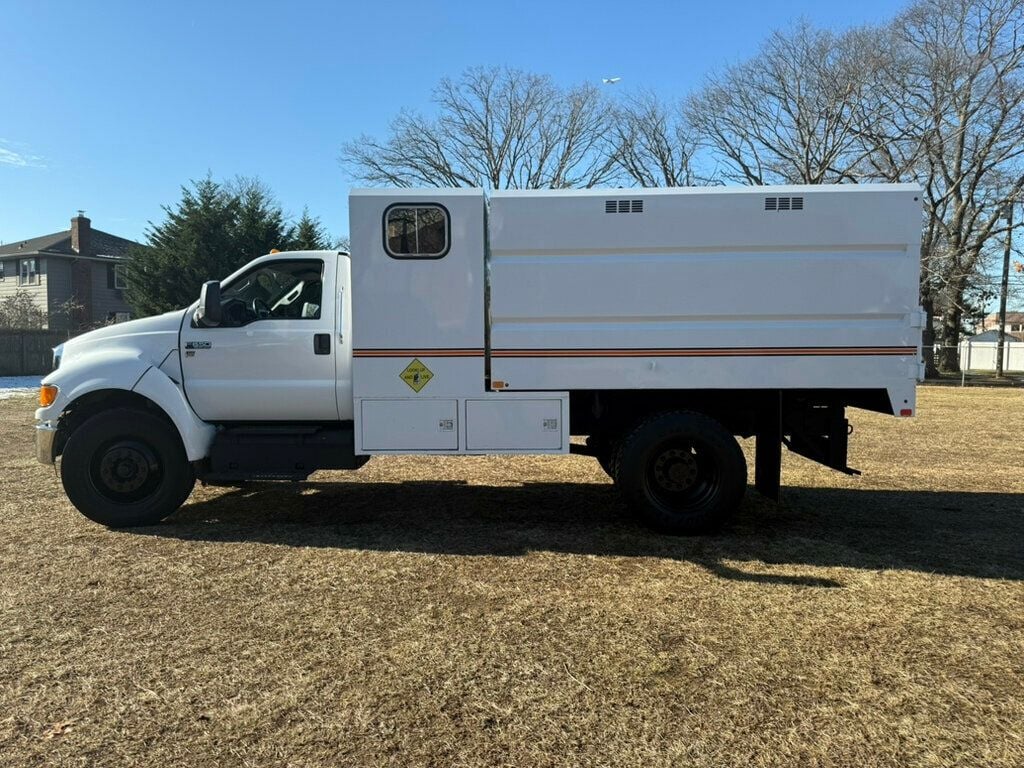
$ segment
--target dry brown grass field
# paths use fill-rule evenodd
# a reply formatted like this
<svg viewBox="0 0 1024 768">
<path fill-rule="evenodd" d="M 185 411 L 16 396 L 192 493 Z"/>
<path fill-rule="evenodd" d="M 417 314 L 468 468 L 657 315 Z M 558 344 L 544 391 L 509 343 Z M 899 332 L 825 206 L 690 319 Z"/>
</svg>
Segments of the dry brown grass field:
<svg viewBox="0 0 1024 768">
<path fill-rule="evenodd" d="M 631 521 L 596 462 L 585 457 L 377 458 L 357 473 L 314 476 L 315 482 L 253 490 L 198 488 L 186 506 L 161 526 L 116 533 L 91 523 L 71 509 L 53 472 L 33 462 L 32 403 L 27 397 L 0 402 L 0 766 L 771 766 L 1024 766 L 1024 391 L 925 387 L 920 390 L 920 418 L 903 420 L 852 411 L 851 461 L 865 476 L 851 479 L 787 454 L 784 465 L 784 503 L 776 507 L 750 490 L 737 522 L 721 536 L 680 540 L 649 533 Z"/>
</svg>

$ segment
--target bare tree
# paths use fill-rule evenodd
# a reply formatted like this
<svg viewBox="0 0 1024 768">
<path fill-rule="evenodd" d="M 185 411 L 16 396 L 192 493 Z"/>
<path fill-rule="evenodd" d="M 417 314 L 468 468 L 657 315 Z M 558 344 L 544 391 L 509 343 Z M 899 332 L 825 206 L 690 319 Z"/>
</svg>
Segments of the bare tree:
<svg viewBox="0 0 1024 768">
<path fill-rule="evenodd" d="M 668 106 L 653 93 L 645 91 L 622 102 L 616 112 L 614 124 L 614 159 L 629 180 L 642 187 L 667 187 L 690 186 L 708 182 L 695 174 L 693 164 L 697 143 L 680 110 Z"/>
<path fill-rule="evenodd" d="M 789 32 L 774 32 L 754 58 L 710 76 L 700 91 L 687 100 L 684 114 L 712 155 L 721 165 L 723 178 L 747 184 L 796 183 L 813 184 L 856 181 L 865 155 L 853 117 L 871 82 L 870 71 L 875 66 L 873 53 L 860 47 L 860 37 L 855 31 L 842 36 L 814 28 L 804 21 Z"/>
<path fill-rule="evenodd" d="M 55 320 L 59 318 L 63 318 L 69 328 L 83 327 L 88 323 L 88 319 L 85 315 L 86 308 L 77 295 L 73 295 L 61 302 L 55 302 L 51 304 L 50 314 L 51 320 Z"/>
<path fill-rule="evenodd" d="M 22 289 L 18 289 L 0 302 L 0 328 L 21 329 L 37 329 L 46 327 L 47 321 L 47 312 L 38 306 L 30 292 Z"/>
<path fill-rule="evenodd" d="M 551 188 L 590 187 L 610 182 L 618 170 L 608 146 L 613 114 L 598 88 L 588 85 L 560 89 L 549 77 L 505 68 L 471 68 L 457 80 L 443 79 L 432 94 L 438 117 L 430 118 L 405 110 L 392 121 L 388 138 L 380 140 L 365 135 L 342 146 L 341 163 L 354 177 L 371 184 L 501 188 Z"/>
<path fill-rule="evenodd" d="M 1018 0 L 919 0 L 880 33 L 879 45 L 891 53 L 885 66 L 875 69 L 877 76 L 866 101 L 873 106 L 861 114 L 861 135 L 869 152 L 870 174 L 889 181 L 918 181 L 923 187 L 927 217 L 923 232 L 921 300 L 928 314 L 941 313 L 939 368 L 949 371 L 958 370 L 957 348 L 969 295 L 974 295 L 987 249 L 1007 233 L 999 212 L 1004 202 L 1019 197 L 1024 184 L 1024 5 Z M 925 345 L 931 347 L 935 334 L 930 322 L 925 333 Z"/>
</svg>

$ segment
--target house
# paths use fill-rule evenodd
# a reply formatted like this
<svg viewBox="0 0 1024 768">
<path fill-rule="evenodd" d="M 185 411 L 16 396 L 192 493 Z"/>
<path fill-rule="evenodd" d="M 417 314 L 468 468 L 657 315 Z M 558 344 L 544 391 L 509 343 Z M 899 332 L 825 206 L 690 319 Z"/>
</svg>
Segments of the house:
<svg viewBox="0 0 1024 768">
<path fill-rule="evenodd" d="M 1024 332 L 1024 312 L 1007 312 L 1005 328 L 1006 332 L 1013 333 Z M 999 326 L 999 313 L 989 313 L 982 321 L 981 330 L 986 331 L 992 329 L 998 330 Z"/>
<path fill-rule="evenodd" d="M 964 341 L 969 341 L 973 343 L 998 342 L 999 333 L 998 328 L 979 333 L 972 336 L 966 337 Z M 1005 341 L 1010 342 L 1015 342 L 1024 341 L 1024 333 L 1020 332 L 1010 332 L 1008 329 L 1005 335 Z M 1009 327 L 1009 321 L 1006 326 Z"/>
<path fill-rule="evenodd" d="M 989 330 L 961 340 L 959 347 L 959 357 L 961 366 L 964 370 L 990 372 L 995 372 L 998 355 L 998 330 Z M 1003 351 L 1003 372 L 1021 373 L 1024 369 L 1024 333 L 1017 333 L 1006 332 Z"/>
<path fill-rule="evenodd" d="M 80 211 L 71 221 L 70 229 L 21 241 L 0 245 L 0 301 L 21 290 L 30 294 L 36 306 L 46 313 L 48 328 L 73 330 L 130 319 L 130 310 L 122 295 L 125 288 L 124 261 L 135 242 L 91 227 L 91 221 Z"/>
</svg>

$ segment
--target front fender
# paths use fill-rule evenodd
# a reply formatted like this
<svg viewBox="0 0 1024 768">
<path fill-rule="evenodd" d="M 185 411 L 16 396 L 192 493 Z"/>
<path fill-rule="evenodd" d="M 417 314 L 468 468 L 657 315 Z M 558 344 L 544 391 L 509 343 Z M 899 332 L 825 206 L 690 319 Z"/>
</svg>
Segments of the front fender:
<svg viewBox="0 0 1024 768">
<path fill-rule="evenodd" d="M 180 388 L 162 371 L 156 367 L 150 367 L 141 377 L 132 390 L 152 401 L 162 409 L 176 426 L 183 442 L 187 456 L 190 461 L 197 461 L 207 456 L 216 431 L 215 427 L 199 419 L 192 410 Z"/>
<path fill-rule="evenodd" d="M 164 411 L 177 428 L 189 460 L 194 462 L 208 455 L 215 431 L 214 427 L 200 420 L 193 412 L 180 388 L 162 371 L 149 360 L 142 358 L 138 351 L 129 349 L 105 349 L 77 356 L 69 364 L 63 365 L 43 379 L 43 384 L 55 384 L 58 388 L 58 396 L 52 405 L 35 411 L 37 421 L 55 424 L 71 403 L 91 392 L 103 390 L 121 390 L 134 392 L 150 400 Z"/>
<path fill-rule="evenodd" d="M 94 352 L 80 355 L 48 375 L 42 380 L 42 384 L 52 384 L 58 386 L 58 396 L 50 406 L 36 410 L 35 419 L 42 421 L 56 421 L 72 402 L 93 391 L 115 389 L 131 391 L 137 383 L 152 365 L 151 361 L 142 358 L 137 350 L 125 349 L 99 349 Z"/>
</svg>

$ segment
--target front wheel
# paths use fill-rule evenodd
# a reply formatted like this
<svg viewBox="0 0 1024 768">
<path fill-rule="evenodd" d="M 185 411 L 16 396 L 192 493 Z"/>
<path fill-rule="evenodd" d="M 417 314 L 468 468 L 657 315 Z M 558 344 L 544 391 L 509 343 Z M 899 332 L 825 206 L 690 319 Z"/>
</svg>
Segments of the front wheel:
<svg viewBox="0 0 1024 768">
<path fill-rule="evenodd" d="M 64 488 L 73 505 L 90 520 L 115 528 L 155 524 L 175 511 L 187 498 L 195 484 L 195 477 L 176 429 L 165 420 L 145 411 L 126 408 L 117 408 L 94 415 L 81 424 L 69 437 L 61 458 L 61 477 Z"/>
<path fill-rule="evenodd" d="M 735 438 L 717 421 L 700 413 L 676 411 L 656 415 L 639 424 L 619 445 L 614 464 L 615 479 L 628 505 L 646 523 L 659 530 L 674 534 L 694 534 L 710 532 L 722 526 L 736 510 L 745 492 L 747 475 L 745 458 Z"/>
</svg>

